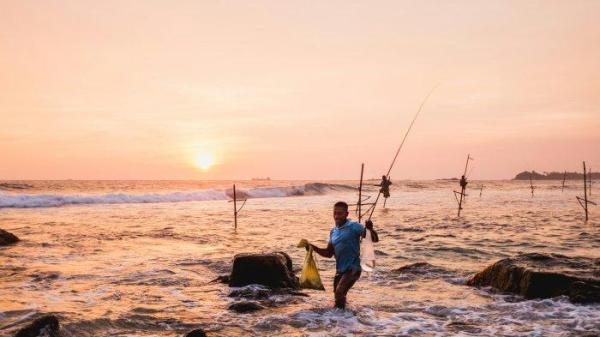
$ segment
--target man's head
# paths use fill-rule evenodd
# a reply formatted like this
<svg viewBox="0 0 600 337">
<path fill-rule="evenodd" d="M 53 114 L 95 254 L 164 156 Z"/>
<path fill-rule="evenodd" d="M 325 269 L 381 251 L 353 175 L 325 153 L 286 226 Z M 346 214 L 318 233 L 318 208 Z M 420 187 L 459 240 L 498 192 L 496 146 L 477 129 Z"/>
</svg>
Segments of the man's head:
<svg viewBox="0 0 600 337">
<path fill-rule="evenodd" d="M 337 225 L 343 225 L 347 220 L 348 214 L 348 204 L 342 201 L 338 201 L 340 202 L 335 203 L 334 207 L 333 216 Z"/>
<path fill-rule="evenodd" d="M 386 180 L 388 178 L 384 175 L 382 175 L 382 180 Z"/>
</svg>

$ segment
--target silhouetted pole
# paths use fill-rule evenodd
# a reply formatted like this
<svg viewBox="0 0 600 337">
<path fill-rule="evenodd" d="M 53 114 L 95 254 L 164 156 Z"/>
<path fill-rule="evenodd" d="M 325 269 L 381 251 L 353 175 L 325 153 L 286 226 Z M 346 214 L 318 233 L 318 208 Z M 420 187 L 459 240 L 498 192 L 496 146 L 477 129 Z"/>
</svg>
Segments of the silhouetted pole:
<svg viewBox="0 0 600 337">
<path fill-rule="evenodd" d="M 592 184 L 593 180 L 592 176 L 592 172 L 591 167 L 588 172 L 589 172 L 588 177 L 587 175 L 587 179 L 589 183 L 589 194 L 591 197 L 592 193 Z"/>
<path fill-rule="evenodd" d="M 363 179 L 364 167 L 364 163 L 362 163 L 361 166 L 360 180 L 359 187 L 359 196 L 357 205 L 358 213 L 358 217 L 359 223 L 361 222 L 362 218 L 362 212 L 361 208 L 362 204 L 362 195 Z"/>
<path fill-rule="evenodd" d="M 482 193 L 482 191 L 484 187 L 484 185 L 481 185 L 480 188 L 480 192 L 479 196 L 481 199 Z"/>
<path fill-rule="evenodd" d="M 562 184 L 562 188 L 561 192 L 564 192 L 566 177 L 566 169 L 564 172 Z"/>
<path fill-rule="evenodd" d="M 458 215 L 456 216 L 460 217 L 460 213 L 462 209 L 462 204 L 465 196 L 466 190 L 466 183 L 463 185 L 461 182 L 461 189 L 459 202 L 458 209 Z M 465 183 L 466 181 L 466 177 L 469 160 L 473 158 L 470 157 L 470 154 L 468 154 L 465 166 L 464 173 L 462 177 L 463 178 L 465 179 Z"/>
<path fill-rule="evenodd" d="M 532 176 L 533 170 L 529 175 L 530 184 L 531 194 L 532 199 L 534 196 L 534 192 L 535 188 L 532 182 Z"/>
<path fill-rule="evenodd" d="M 234 221 L 235 229 L 237 229 L 237 212 L 238 214 L 237 205 L 236 188 L 235 184 L 233 184 L 233 196 L 234 214 Z"/>
<path fill-rule="evenodd" d="M 583 169 L 584 194 L 583 198 L 576 196 L 576 198 L 580 205 L 584 209 L 585 213 L 585 218 L 587 222 L 589 217 L 588 214 L 588 204 L 596 205 L 597 204 L 587 198 L 588 194 L 588 180 L 585 162 L 584 160 L 583 165 Z"/>
<path fill-rule="evenodd" d="M 587 184 L 586 169 L 585 160 L 583 163 L 583 167 L 584 191 L 584 202 L 585 208 L 584 206 L 586 222 L 588 219 L 588 209 L 587 190 Z"/>
</svg>

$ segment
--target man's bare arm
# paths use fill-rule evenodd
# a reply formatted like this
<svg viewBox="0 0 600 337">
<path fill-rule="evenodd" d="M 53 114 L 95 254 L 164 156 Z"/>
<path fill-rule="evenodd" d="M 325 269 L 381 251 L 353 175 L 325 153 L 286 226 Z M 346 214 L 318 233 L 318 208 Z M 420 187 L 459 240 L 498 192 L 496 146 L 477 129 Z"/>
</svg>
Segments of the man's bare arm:
<svg viewBox="0 0 600 337">
<path fill-rule="evenodd" d="M 334 253 L 334 248 L 331 242 L 330 241 L 325 249 L 321 248 L 318 247 L 312 244 L 311 245 L 311 246 L 316 253 L 324 257 L 329 258 L 333 257 Z"/>
</svg>

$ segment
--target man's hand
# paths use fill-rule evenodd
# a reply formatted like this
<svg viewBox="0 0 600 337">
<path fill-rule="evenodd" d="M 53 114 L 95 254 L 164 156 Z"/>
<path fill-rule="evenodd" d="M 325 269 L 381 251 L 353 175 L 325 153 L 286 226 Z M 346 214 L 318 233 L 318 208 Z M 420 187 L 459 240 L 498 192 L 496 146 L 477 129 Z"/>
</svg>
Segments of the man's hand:
<svg viewBox="0 0 600 337">
<path fill-rule="evenodd" d="M 367 220 L 365 223 L 365 227 L 370 230 L 373 230 L 373 222 L 371 220 Z"/>
</svg>

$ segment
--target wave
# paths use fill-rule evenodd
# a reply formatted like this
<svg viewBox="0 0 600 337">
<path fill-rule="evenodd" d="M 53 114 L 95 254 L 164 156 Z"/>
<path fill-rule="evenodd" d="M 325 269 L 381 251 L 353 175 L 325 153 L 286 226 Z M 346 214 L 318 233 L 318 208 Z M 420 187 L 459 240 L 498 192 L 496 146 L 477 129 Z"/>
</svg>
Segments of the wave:
<svg viewBox="0 0 600 337">
<path fill-rule="evenodd" d="M 33 188 L 33 185 L 21 183 L 0 183 L 0 189 L 11 190 L 20 190 Z"/>
<path fill-rule="evenodd" d="M 117 193 L 94 195 L 66 194 L 16 194 L 0 193 L 0 208 L 32 208 L 55 207 L 70 205 L 101 204 L 155 203 L 165 203 L 199 201 L 224 200 L 231 199 L 233 194 L 231 189 L 227 190 L 208 189 L 204 190 L 185 192 L 159 193 L 133 194 Z M 308 183 L 302 186 L 274 187 L 262 187 L 236 191 L 237 198 L 274 198 L 309 195 L 318 195 L 336 191 L 350 191 L 356 189 L 351 186 L 336 184 L 314 183 Z"/>
</svg>

